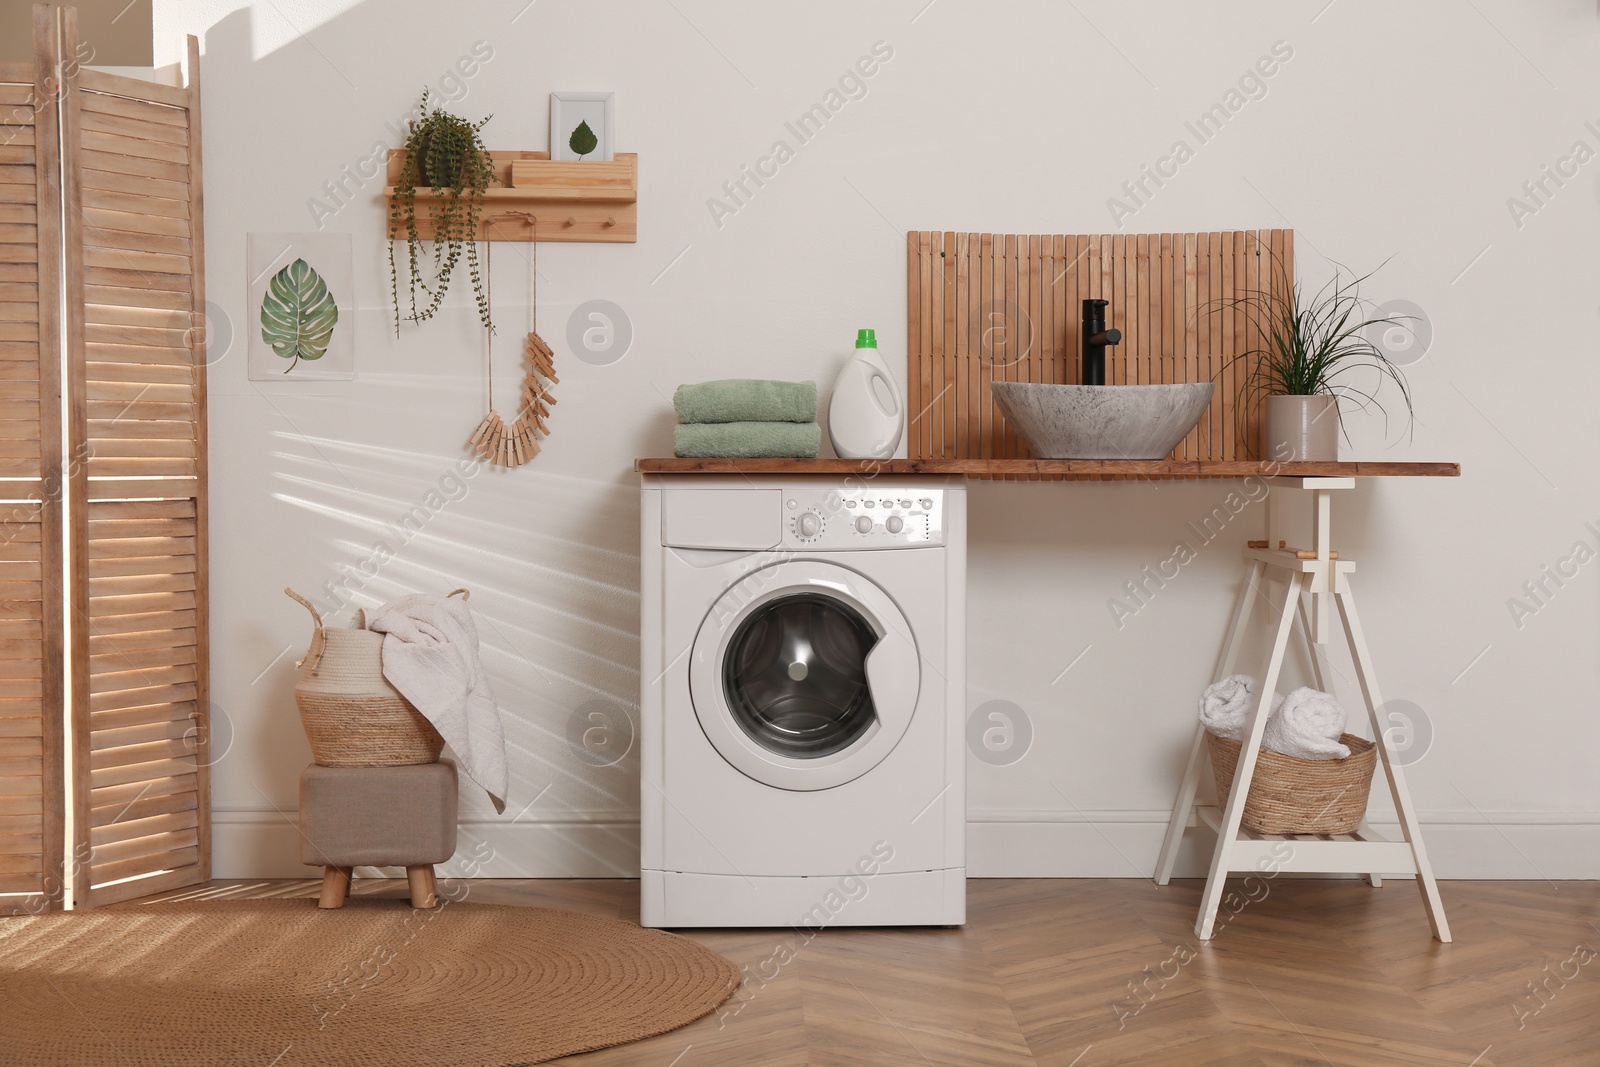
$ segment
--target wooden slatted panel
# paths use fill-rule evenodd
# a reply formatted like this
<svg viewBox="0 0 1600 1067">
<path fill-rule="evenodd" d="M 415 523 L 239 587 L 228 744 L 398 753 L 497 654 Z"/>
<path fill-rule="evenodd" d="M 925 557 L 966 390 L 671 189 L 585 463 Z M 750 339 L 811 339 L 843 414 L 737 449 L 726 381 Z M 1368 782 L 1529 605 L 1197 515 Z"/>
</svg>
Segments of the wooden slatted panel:
<svg viewBox="0 0 1600 1067">
<path fill-rule="evenodd" d="M 1234 303 L 1253 290 L 1280 295 L 1294 283 L 1292 230 L 1261 230 L 1190 234 L 1016 235 L 913 232 L 908 235 L 908 455 L 913 458 L 1030 458 L 1030 454 L 991 397 L 991 381 L 1073 383 L 1081 380 L 1081 305 L 1085 299 L 1110 299 L 1107 324 L 1123 330 L 1123 343 L 1106 351 L 1106 381 L 1115 384 L 1215 381 L 1217 387 L 1210 407 L 1170 457 L 1181 461 L 1254 459 L 1259 435 L 1258 413 L 1243 400 L 1252 366 L 1243 356 L 1255 329 L 1246 309 Z"/>
<path fill-rule="evenodd" d="M 0 506 L 9 516 L 0 526 L 0 894 L 38 894 L 48 899 L 59 899 L 62 840 L 60 834 L 60 708 L 59 671 L 48 671 L 49 643 L 45 640 L 46 590 L 56 592 L 58 583 L 42 581 L 43 556 L 42 525 L 37 502 L 5 501 Z M 55 673 L 55 703 L 45 701 L 48 673 Z M 15 901 L 0 900 L 0 914 L 13 910 Z"/>
<path fill-rule="evenodd" d="M 74 767 L 80 787 L 75 808 L 76 847 L 89 856 L 75 883 L 74 899 L 91 907 L 209 878 L 208 682 L 205 491 L 205 387 L 202 260 L 197 51 L 190 38 L 188 89 L 181 91 L 85 70 L 67 82 L 64 109 L 67 144 L 75 146 L 65 183 L 70 215 L 67 245 L 69 390 L 74 441 L 82 443 L 85 457 L 72 482 L 74 603 L 84 624 L 74 635 Z"/>
<path fill-rule="evenodd" d="M 60 907 L 63 895 L 64 813 L 62 600 L 59 593 L 62 571 L 60 351 L 60 193 L 54 177 L 58 169 L 57 108 L 51 81 L 55 54 L 55 16 L 51 9 L 35 9 L 33 63 L 0 65 L 0 479 L 0 651 L 0 895 L 0 913 Z"/>
<path fill-rule="evenodd" d="M 0 442 L 0 478 L 39 479 L 42 475 L 40 444 L 40 362 L 41 338 L 40 279 L 40 231 L 41 167 L 35 118 L 33 75 L 28 68 L 26 83 L 0 83 L 0 212 Z"/>
<path fill-rule="evenodd" d="M 188 108 L 154 100 L 134 100 L 115 92 L 91 91 L 84 83 L 78 96 L 80 130 L 118 137 L 120 150 L 84 151 L 77 160 L 85 217 L 82 230 L 86 266 L 138 277 L 157 274 L 149 285 L 97 286 L 84 294 L 85 396 L 89 403 L 92 451 L 87 463 L 89 477 L 193 477 L 197 472 L 194 379 L 190 343 L 194 322 L 194 268 L 188 156 Z M 158 175 L 148 174 L 150 153 L 183 149 Z M 109 87 L 127 92 L 124 80 Z"/>
</svg>

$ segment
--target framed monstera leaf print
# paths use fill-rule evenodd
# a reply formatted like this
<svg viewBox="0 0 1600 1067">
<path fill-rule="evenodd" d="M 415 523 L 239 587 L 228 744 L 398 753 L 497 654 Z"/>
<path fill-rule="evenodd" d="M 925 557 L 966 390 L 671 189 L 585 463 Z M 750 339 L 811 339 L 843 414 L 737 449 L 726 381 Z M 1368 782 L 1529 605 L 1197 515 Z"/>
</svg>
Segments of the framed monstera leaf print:
<svg viewBox="0 0 1600 1067">
<path fill-rule="evenodd" d="M 248 338 L 249 379 L 261 381 L 347 380 L 354 377 L 353 265 L 350 234 L 251 233 L 247 239 L 248 288 L 244 332 Z"/>
</svg>

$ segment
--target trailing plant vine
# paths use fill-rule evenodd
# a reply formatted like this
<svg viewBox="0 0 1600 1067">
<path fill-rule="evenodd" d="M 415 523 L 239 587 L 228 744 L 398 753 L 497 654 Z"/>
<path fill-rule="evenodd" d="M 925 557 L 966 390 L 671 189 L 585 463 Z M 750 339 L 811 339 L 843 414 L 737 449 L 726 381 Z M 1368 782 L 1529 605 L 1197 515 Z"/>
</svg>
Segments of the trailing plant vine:
<svg viewBox="0 0 1600 1067">
<path fill-rule="evenodd" d="M 488 301 L 478 264 L 477 232 L 484 196 L 491 182 L 499 180 L 479 132 L 493 115 L 473 124 L 436 106 L 430 112 L 426 88 L 405 141 L 402 168 L 394 183 L 388 230 L 391 288 L 397 336 L 403 318 L 419 324 L 433 317 L 439 308 L 464 249 L 480 319 L 486 329 L 493 330 Z M 430 216 L 434 231 L 431 276 L 423 271 L 418 249 L 422 242 L 417 224 L 416 193 L 419 186 L 433 189 L 437 195 L 431 202 Z M 402 312 L 394 244 L 402 237 L 406 241 L 409 311 Z M 426 296 L 419 307 L 417 292 L 420 288 Z"/>
</svg>

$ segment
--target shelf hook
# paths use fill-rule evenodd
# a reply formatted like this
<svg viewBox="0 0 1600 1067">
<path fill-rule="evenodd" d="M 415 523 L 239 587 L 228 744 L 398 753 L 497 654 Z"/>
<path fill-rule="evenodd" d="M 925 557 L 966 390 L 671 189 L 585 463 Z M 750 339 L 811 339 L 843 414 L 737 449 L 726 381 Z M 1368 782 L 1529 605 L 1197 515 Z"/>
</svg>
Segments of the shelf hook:
<svg viewBox="0 0 1600 1067">
<path fill-rule="evenodd" d="M 497 225 L 511 219 L 519 219 L 527 225 L 533 228 L 535 235 L 537 231 L 537 217 L 533 212 L 511 209 L 501 211 L 493 220 L 486 220 L 491 225 Z"/>
</svg>

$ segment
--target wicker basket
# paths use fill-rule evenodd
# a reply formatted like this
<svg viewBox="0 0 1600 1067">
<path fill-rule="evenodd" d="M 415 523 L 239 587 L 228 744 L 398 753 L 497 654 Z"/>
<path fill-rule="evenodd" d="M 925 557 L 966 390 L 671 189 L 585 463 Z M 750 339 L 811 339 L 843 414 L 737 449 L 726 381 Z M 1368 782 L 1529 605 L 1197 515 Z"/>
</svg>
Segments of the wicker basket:
<svg viewBox="0 0 1600 1067">
<path fill-rule="evenodd" d="M 303 597 L 286 588 L 285 592 L 310 611 L 316 624 L 311 643 L 301 665 L 294 698 L 317 765 L 329 767 L 401 766 L 436 762 L 445 743 L 429 721 L 384 678 L 381 665 L 382 635 L 365 629 L 327 629 L 315 607 Z"/>
<path fill-rule="evenodd" d="M 1377 756 L 1374 742 L 1346 733 L 1340 741 L 1351 749 L 1351 756 L 1337 760 L 1306 760 L 1263 749 L 1259 753 L 1240 825 L 1261 834 L 1349 834 L 1357 828 L 1365 814 Z M 1232 787 L 1242 743 L 1208 732 L 1207 737 L 1220 806 L 1225 807 Z"/>
</svg>

